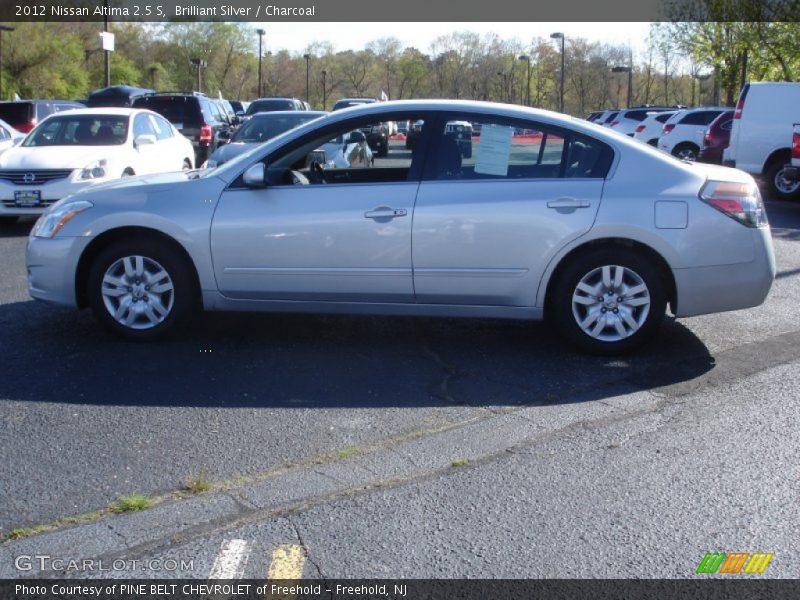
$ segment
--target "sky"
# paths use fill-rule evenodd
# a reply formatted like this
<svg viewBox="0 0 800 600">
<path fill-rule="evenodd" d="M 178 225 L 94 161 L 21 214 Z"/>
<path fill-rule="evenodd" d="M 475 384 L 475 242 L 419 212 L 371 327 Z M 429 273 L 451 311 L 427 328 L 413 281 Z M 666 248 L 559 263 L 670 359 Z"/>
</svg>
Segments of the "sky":
<svg viewBox="0 0 800 600">
<path fill-rule="evenodd" d="M 385 37 L 397 37 L 405 47 L 413 46 L 424 52 L 428 51 L 432 41 L 439 36 L 455 32 L 472 31 L 480 34 L 495 33 L 505 40 L 516 38 L 525 44 L 535 37 L 548 38 L 552 32 L 563 32 L 568 40 L 570 36 L 585 38 L 591 41 L 631 45 L 635 53 L 645 48 L 650 23 L 600 23 L 596 22 L 584 23 L 577 22 L 563 23 L 389 23 L 283 23 L 277 24 L 273 23 L 252 23 L 253 29 L 262 28 L 266 30 L 264 38 L 264 51 L 288 50 L 294 53 L 302 53 L 310 43 L 326 41 L 333 43 L 335 51 L 364 49 L 367 43 Z"/>
</svg>

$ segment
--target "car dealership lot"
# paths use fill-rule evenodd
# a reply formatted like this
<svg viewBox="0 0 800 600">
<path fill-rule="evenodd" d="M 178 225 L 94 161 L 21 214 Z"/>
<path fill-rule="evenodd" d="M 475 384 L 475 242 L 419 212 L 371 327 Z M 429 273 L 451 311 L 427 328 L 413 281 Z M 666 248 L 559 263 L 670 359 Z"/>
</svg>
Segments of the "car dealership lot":
<svg viewBox="0 0 800 600">
<path fill-rule="evenodd" d="M 387 454 L 409 457 L 392 489 L 318 499 L 295 522 L 330 576 L 636 576 L 624 553 L 606 560 L 607 573 L 576 562 L 589 543 L 592 530 L 637 538 L 630 548 L 644 552 L 662 543 L 667 528 L 706 551 L 781 548 L 788 568 L 792 542 L 775 533 L 796 530 L 797 514 L 778 508 L 788 503 L 785 493 L 797 480 L 796 397 L 798 396 L 796 298 L 800 294 L 800 205 L 768 200 L 779 274 L 764 307 L 665 323 L 661 335 L 642 351 L 621 360 L 581 356 L 559 343 L 543 324 L 483 320 L 205 314 L 192 331 L 158 344 L 128 344 L 100 331 L 88 313 L 50 307 L 30 300 L 25 287 L 24 247 L 30 222 L 0 229 L 0 527 L 4 533 L 107 506 L 124 494 L 158 495 L 181 489 L 188 477 L 204 472 L 211 482 L 227 481 L 233 491 L 261 480 L 279 467 L 327 471 L 357 459 L 367 482 L 392 477 Z M 194 532 L 185 546 L 185 553 L 211 565 L 225 538 L 298 543 L 291 523 L 262 518 L 257 513 L 243 529 Z M 512 568 L 494 559 L 504 535 L 512 549 L 531 546 L 530 535 L 512 535 L 539 519 L 538 536 L 548 536 L 551 552 L 566 554 L 566 568 L 541 561 L 542 544 Z M 446 553 L 440 561 L 417 561 L 401 551 L 422 542 L 427 553 Z M 252 507 L 271 507 L 251 490 L 231 495 Z M 464 432 L 460 446 L 436 442 L 449 432 Z M 663 567 L 641 575 L 683 576 L 678 570 Z M 583 524 L 589 541 L 568 530 L 572 521 Z M 462 471 L 440 471 L 458 459 L 469 460 Z M 520 499 L 538 497 L 540 509 L 523 507 Z M 311 497 L 326 489 L 316 480 L 306 492 Z M 711 517 L 700 508 L 716 501 L 720 508 Z M 586 502 L 578 502 L 578 490 L 596 490 Z M 699 499 L 685 504 L 667 499 L 687 495 Z M 625 544 L 599 533 L 597 543 Z M 614 489 L 627 489 L 630 500 L 622 503 Z M 517 435 L 522 424 L 536 431 Z M 186 510 L 187 524 L 200 517 Z"/>
</svg>

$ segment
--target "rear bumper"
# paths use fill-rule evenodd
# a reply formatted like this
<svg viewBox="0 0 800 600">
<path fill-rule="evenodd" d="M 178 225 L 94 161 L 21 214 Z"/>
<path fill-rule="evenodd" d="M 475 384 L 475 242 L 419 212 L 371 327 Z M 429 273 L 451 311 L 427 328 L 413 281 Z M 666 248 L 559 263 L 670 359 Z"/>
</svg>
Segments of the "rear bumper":
<svg viewBox="0 0 800 600">
<path fill-rule="evenodd" d="M 749 308 L 760 305 L 765 301 L 774 280 L 776 272 L 775 258 L 769 228 L 752 229 L 755 256 L 752 261 L 746 263 L 679 269 L 673 269 L 677 292 L 677 317 L 684 317 Z"/>
</svg>

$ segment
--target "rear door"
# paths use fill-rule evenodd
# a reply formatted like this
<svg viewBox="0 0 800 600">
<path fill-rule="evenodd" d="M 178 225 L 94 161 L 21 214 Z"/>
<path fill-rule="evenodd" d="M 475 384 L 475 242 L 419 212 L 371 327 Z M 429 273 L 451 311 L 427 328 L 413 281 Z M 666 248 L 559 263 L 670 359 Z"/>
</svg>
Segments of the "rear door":
<svg viewBox="0 0 800 600">
<path fill-rule="evenodd" d="M 470 121 L 479 135 L 473 135 L 469 154 L 445 133 L 441 122 L 434 131 L 436 147 L 432 148 L 416 203 L 412 238 L 415 293 L 418 302 L 468 305 L 533 306 L 539 282 L 548 263 L 556 251 L 591 228 L 599 207 L 605 177 L 613 157 L 613 150 L 597 140 L 533 122 L 471 114 L 447 115 L 447 121 Z"/>
</svg>

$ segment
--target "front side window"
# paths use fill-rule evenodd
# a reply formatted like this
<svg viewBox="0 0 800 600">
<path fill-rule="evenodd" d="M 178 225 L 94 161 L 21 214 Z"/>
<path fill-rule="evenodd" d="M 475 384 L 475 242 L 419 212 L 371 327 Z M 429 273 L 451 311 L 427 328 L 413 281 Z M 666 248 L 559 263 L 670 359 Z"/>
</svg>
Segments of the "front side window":
<svg viewBox="0 0 800 600">
<path fill-rule="evenodd" d="M 155 115 L 149 115 L 152 121 L 156 134 L 158 140 L 164 140 L 173 137 L 173 131 L 171 125 L 164 119 Z"/>
<path fill-rule="evenodd" d="M 498 179 L 584 177 L 605 177 L 613 154 L 605 144 L 587 137 L 536 124 L 498 118 L 474 117 L 468 120 L 451 120 L 446 122 L 436 150 L 429 161 L 427 179 Z"/>
<path fill-rule="evenodd" d="M 326 130 L 326 133 L 296 144 L 287 152 L 271 157 L 268 162 L 267 177 L 269 185 L 388 183 L 408 181 L 418 155 L 416 142 L 422 134 L 425 121 L 419 115 L 403 116 L 416 124 L 413 136 L 394 134 L 395 129 L 389 122 L 375 121 L 362 121 Z"/>
</svg>

